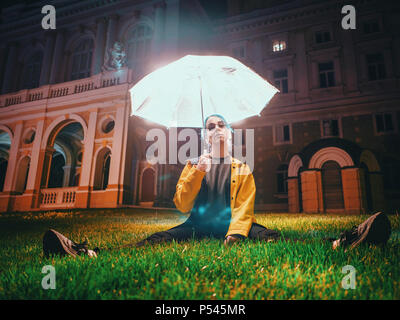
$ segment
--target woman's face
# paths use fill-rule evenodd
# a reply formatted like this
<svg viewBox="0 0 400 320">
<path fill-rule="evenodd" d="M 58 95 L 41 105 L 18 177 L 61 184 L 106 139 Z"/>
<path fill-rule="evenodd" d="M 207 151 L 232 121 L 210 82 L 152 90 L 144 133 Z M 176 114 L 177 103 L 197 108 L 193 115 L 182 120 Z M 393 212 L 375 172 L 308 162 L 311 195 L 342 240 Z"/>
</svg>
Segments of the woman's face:
<svg viewBox="0 0 400 320">
<path fill-rule="evenodd" d="M 208 119 L 206 123 L 206 127 L 207 141 L 212 145 L 216 145 L 216 144 L 220 145 L 224 143 L 229 139 L 229 135 L 230 131 L 229 130 L 225 125 L 224 121 L 220 118 L 216 116 L 213 116 Z"/>
</svg>

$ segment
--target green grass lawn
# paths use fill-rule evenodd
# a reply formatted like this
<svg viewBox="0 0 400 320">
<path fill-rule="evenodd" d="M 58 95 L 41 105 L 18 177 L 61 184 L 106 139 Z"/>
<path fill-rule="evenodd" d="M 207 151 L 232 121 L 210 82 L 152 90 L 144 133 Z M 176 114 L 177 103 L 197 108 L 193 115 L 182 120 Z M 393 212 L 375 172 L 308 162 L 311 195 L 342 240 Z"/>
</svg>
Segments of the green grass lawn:
<svg viewBox="0 0 400 320">
<path fill-rule="evenodd" d="M 303 242 L 284 242 L 266 243 L 246 240 L 229 248 L 224 247 L 221 240 L 209 239 L 157 245 L 140 248 L 126 248 L 102 252 L 97 259 L 86 257 L 44 258 L 42 254 L 42 237 L 47 228 L 53 228 L 76 241 L 83 241 L 87 236 L 91 247 L 99 246 L 109 248 L 139 241 L 152 233 L 170 228 L 184 221 L 187 216 L 168 212 L 110 210 L 7 214 L 0 215 L 0 299 L 257 299 L 400 299 L 400 228 L 398 216 L 390 216 L 393 231 L 387 247 L 361 247 L 347 253 L 342 249 L 332 251 L 329 243 L 321 241 L 323 237 L 339 235 L 340 231 L 364 220 L 367 216 L 348 216 L 313 214 L 256 214 L 257 222 L 271 229 L 278 229 L 287 237 L 305 239 Z M 41 285 L 44 276 L 41 272 L 44 265 L 54 265 L 56 272 L 56 290 L 44 290 Z M 356 289 L 342 289 L 342 280 L 345 275 L 341 272 L 344 265 L 352 265 L 356 270 Z"/>
</svg>

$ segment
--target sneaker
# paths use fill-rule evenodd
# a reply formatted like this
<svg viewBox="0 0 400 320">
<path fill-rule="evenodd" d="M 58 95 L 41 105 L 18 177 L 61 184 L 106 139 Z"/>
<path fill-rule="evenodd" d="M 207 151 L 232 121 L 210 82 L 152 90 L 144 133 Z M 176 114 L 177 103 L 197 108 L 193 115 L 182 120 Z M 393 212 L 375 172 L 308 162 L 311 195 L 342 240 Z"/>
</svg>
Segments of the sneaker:
<svg viewBox="0 0 400 320">
<path fill-rule="evenodd" d="M 382 245 L 386 244 L 390 237 L 391 231 L 391 226 L 390 221 L 386 215 L 382 212 L 378 212 L 370 217 L 358 226 L 354 226 L 349 230 L 342 232 L 337 240 L 333 241 L 332 248 L 335 249 L 339 247 L 348 247 L 352 249 L 358 246 L 362 243 L 366 243 L 378 245 Z"/>
<path fill-rule="evenodd" d="M 88 244 L 86 240 L 82 243 L 76 243 L 66 237 L 60 233 L 50 228 L 45 234 L 43 238 L 43 248 L 44 256 L 47 257 L 51 254 L 57 254 L 62 256 L 69 255 L 75 257 L 78 255 L 87 255 L 91 257 L 97 257 L 96 249 L 94 250 L 88 250 Z"/>
</svg>

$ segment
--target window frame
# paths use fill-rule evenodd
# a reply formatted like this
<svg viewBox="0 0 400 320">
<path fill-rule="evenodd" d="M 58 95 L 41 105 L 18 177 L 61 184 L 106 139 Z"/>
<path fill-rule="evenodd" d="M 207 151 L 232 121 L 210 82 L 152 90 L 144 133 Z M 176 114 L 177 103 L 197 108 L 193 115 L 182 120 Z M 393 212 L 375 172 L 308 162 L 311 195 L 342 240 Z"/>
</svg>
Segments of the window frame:
<svg viewBox="0 0 400 320">
<path fill-rule="evenodd" d="M 319 88 L 323 89 L 335 87 L 337 85 L 336 84 L 335 64 L 333 60 L 329 60 L 331 61 L 319 62 L 317 64 L 318 74 Z M 321 72 L 321 65 L 323 65 L 324 64 L 332 64 L 332 69 L 326 70 L 322 70 Z M 325 83 L 326 81 L 326 86 L 322 86 L 321 77 L 321 75 L 324 75 Z M 330 79 L 329 75 L 332 75 L 333 84 L 331 85 L 329 85 Z"/>
<path fill-rule="evenodd" d="M 277 86 L 277 82 L 279 82 L 279 89 L 281 94 L 285 94 L 289 93 L 289 81 L 288 72 L 288 68 L 281 68 L 279 69 L 275 69 L 272 71 L 273 77 L 274 85 Z M 280 71 L 284 71 L 286 72 L 286 76 L 284 77 L 275 77 L 275 73 L 278 72 L 282 72 Z M 286 91 L 283 91 L 282 88 L 282 82 L 285 81 L 286 79 Z"/>
<path fill-rule="evenodd" d="M 73 81 L 86 78 L 91 77 L 93 68 L 93 58 L 95 50 L 95 46 L 93 38 L 80 38 L 76 43 L 70 57 L 69 81 Z M 78 68 L 78 70 L 74 72 L 74 64 L 75 64 L 74 60 L 79 62 L 76 63 L 80 65 L 82 64 L 82 56 L 86 54 L 86 68 L 82 69 Z M 77 50 L 82 44 L 85 49 L 78 51 Z M 88 48 L 85 47 L 89 44 L 92 46 Z M 83 74 L 83 76 L 80 75 Z"/>
<path fill-rule="evenodd" d="M 382 32 L 382 26 L 378 17 L 370 17 L 372 18 L 363 19 L 363 21 L 361 21 L 361 31 L 364 36 L 366 36 L 378 34 Z M 372 22 L 376 22 L 377 27 L 378 25 L 378 30 L 369 32 L 367 34 L 365 31 L 365 25 L 369 23 L 370 25 Z"/>
<path fill-rule="evenodd" d="M 395 112 L 387 111 L 388 112 L 382 111 L 384 112 L 377 112 L 372 115 L 373 117 L 373 122 L 375 135 L 379 136 L 382 135 L 386 135 L 395 134 L 398 132 L 397 123 L 397 119 L 396 114 Z M 390 131 L 385 130 L 383 131 L 378 131 L 378 127 L 377 118 L 378 115 L 384 115 L 382 116 L 389 115 L 391 116 L 391 121 L 393 129 Z M 385 126 L 385 118 L 383 121 L 383 125 Z"/>
<path fill-rule="evenodd" d="M 293 143 L 293 139 L 292 124 L 290 123 L 285 123 L 287 122 L 283 123 L 279 123 L 274 125 L 273 128 L 273 144 L 276 145 L 280 145 L 291 144 Z M 285 135 L 284 128 L 286 125 L 289 129 L 289 138 L 288 140 L 278 141 L 278 137 L 277 130 L 280 128 L 282 128 L 283 132 L 282 133 L 283 138 Z"/>
<path fill-rule="evenodd" d="M 333 40 L 332 34 L 331 30 L 327 29 L 317 29 L 319 30 L 314 30 L 313 37 L 313 41 L 315 45 L 321 45 L 332 42 Z M 317 41 L 317 34 L 322 34 L 323 32 L 324 36 L 327 34 L 329 35 L 329 40 L 325 40 L 320 42 Z"/>
<path fill-rule="evenodd" d="M 283 195 L 288 194 L 288 164 L 282 164 L 280 165 L 279 165 L 275 172 L 276 182 L 276 190 L 278 195 Z M 283 191 L 279 189 L 280 186 L 279 175 L 282 175 L 283 189 Z M 286 167 L 286 169 L 282 169 L 285 165 Z"/>
<path fill-rule="evenodd" d="M 125 44 L 127 60 L 127 65 L 131 68 L 133 68 L 144 61 L 148 58 L 151 52 L 152 42 L 154 38 L 154 30 L 149 24 L 141 22 L 141 23 L 136 24 L 130 28 L 126 34 L 125 40 Z M 140 28 L 144 28 L 144 36 L 140 35 L 132 37 L 133 32 L 139 32 Z M 142 48 L 142 55 L 136 55 L 138 48 Z M 149 31 L 149 34 L 146 32 Z"/>
<path fill-rule="evenodd" d="M 383 80 L 387 79 L 387 73 L 385 60 L 385 56 L 383 52 L 376 52 L 372 53 L 366 53 L 365 56 L 365 60 L 366 66 L 365 64 L 366 72 L 366 77 L 368 82 L 380 81 Z M 372 56 L 375 55 L 379 55 L 382 59 L 382 61 L 375 62 L 371 63 L 368 62 L 368 56 Z M 376 78 L 374 79 L 370 79 L 370 68 L 371 66 L 375 67 Z M 379 77 L 380 70 L 380 66 L 384 67 L 383 68 L 383 77 Z"/>
<path fill-rule="evenodd" d="M 32 54 L 31 54 L 24 64 L 22 78 L 21 89 L 30 89 L 37 88 L 40 86 L 40 82 L 41 72 L 43 65 L 44 55 L 42 51 L 36 51 Z M 33 79 L 32 74 L 33 76 L 33 70 L 28 71 L 28 70 L 32 65 L 34 69 L 36 67 L 37 67 L 37 71 L 36 78 L 38 79 Z M 40 54 L 40 61 L 32 59 L 39 56 Z M 29 81 L 28 80 L 28 75 L 29 77 Z M 28 85 L 27 82 L 28 82 L 30 83 Z"/>
<path fill-rule="evenodd" d="M 273 41 L 272 39 L 272 44 L 271 49 L 273 53 L 279 53 L 287 51 L 288 46 L 287 45 L 287 41 L 284 39 L 274 39 Z M 278 45 L 280 48 L 283 44 L 284 46 L 285 47 L 278 49 L 280 50 L 275 50 L 275 46 Z"/>
<path fill-rule="evenodd" d="M 321 138 L 343 138 L 342 131 L 342 122 L 340 117 L 336 118 L 337 117 L 332 117 L 328 118 L 324 118 L 320 119 L 320 126 L 321 134 Z M 324 121 L 337 121 L 337 125 L 338 135 L 325 135 L 324 132 Z"/>
</svg>

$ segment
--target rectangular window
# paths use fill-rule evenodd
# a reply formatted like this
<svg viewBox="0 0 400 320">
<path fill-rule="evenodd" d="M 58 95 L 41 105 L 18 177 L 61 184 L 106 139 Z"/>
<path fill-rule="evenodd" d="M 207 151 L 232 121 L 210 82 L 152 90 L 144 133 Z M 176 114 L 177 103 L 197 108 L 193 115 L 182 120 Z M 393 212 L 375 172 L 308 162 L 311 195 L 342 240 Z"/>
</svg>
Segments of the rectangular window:
<svg viewBox="0 0 400 320">
<path fill-rule="evenodd" d="M 383 113 L 379 114 L 376 114 L 375 117 L 376 127 L 377 133 L 389 133 L 394 131 L 394 127 L 392 114 L 388 113 Z"/>
<path fill-rule="evenodd" d="M 386 78 L 386 75 L 384 61 L 383 55 L 380 53 L 376 53 L 378 54 L 367 54 L 366 56 L 368 75 L 368 79 L 369 81 L 373 81 L 382 79 Z"/>
<path fill-rule="evenodd" d="M 376 20 L 370 20 L 372 21 L 367 21 L 363 23 L 363 30 L 364 34 L 370 34 L 379 32 L 380 30 L 379 22 Z"/>
<path fill-rule="evenodd" d="M 315 42 L 318 43 L 322 43 L 331 41 L 330 31 L 319 31 L 315 33 Z"/>
<path fill-rule="evenodd" d="M 290 126 L 288 125 L 280 125 L 276 126 L 275 137 L 276 135 L 276 141 L 277 143 L 281 143 L 290 142 Z"/>
<path fill-rule="evenodd" d="M 338 137 L 339 135 L 339 127 L 338 120 L 336 119 L 332 119 L 328 120 L 323 120 L 322 123 L 322 127 L 323 137 Z"/>
<path fill-rule="evenodd" d="M 273 42 L 273 47 L 272 45 L 273 52 L 277 52 L 286 50 L 286 41 L 282 40 L 276 40 L 274 41 Z"/>
<path fill-rule="evenodd" d="M 273 73 L 274 78 L 274 82 L 275 86 L 279 89 L 281 93 L 288 93 L 288 82 L 287 69 L 283 69 L 281 70 L 275 70 Z"/>
<path fill-rule="evenodd" d="M 277 192 L 280 193 L 288 193 L 288 181 L 287 183 L 288 175 L 288 167 L 287 165 L 283 165 L 279 167 L 277 171 Z"/>
<path fill-rule="evenodd" d="M 327 62 L 323 63 L 319 63 L 318 66 L 319 72 L 320 88 L 324 88 L 331 87 L 335 86 L 334 67 L 333 62 Z"/>
</svg>

